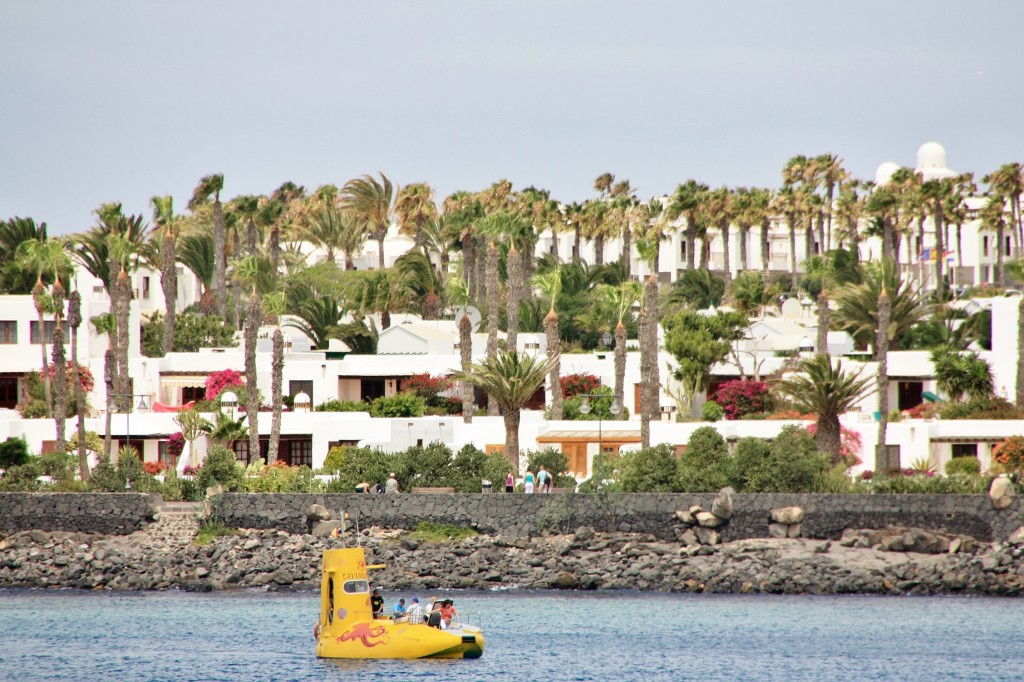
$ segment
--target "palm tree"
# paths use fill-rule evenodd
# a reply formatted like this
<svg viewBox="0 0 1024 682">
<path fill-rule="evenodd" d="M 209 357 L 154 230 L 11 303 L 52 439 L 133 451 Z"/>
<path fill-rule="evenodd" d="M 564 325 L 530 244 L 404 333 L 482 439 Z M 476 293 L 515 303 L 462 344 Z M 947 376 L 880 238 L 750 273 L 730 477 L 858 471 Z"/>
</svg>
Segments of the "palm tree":
<svg viewBox="0 0 1024 682">
<path fill-rule="evenodd" d="M 625 369 L 627 354 L 627 332 L 624 322 L 626 314 L 630 313 L 634 304 L 643 298 L 644 290 L 641 284 L 631 279 L 620 282 L 617 286 L 609 285 L 599 285 L 599 290 L 606 301 L 613 305 L 617 315 L 617 321 L 613 335 L 615 340 L 614 359 L 615 380 L 614 393 L 620 405 L 625 405 L 624 387 Z M 700 271 L 687 270 L 687 273 Z"/>
<path fill-rule="evenodd" d="M 875 337 L 878 326 L 878 300 L 883 287 L 887 292 L 891 302 L 891 312 L 888 336 L 892 350 L 899 350 L 900 338 L 930 313 L 929 307 L 924 304 L 920 291 L 911 288 L 902 278 L 895 263 L 887 258 L 880 262 L 864 268 L 864 281 L 859 284 L 849 284 L 840 288 L 835 297 L 838 307 L 833 313 L 836 328 L 849 332 L 859 348 L 866 348 Z"/>
<path fill-rule="evenodd" d="M 708 191 L 708 186 L 690 178 L 685 183 L 678 185 L 668 204 L 667 211 L 667 217 L 671 220 L 676 220 L 681 216 L 685 217 L 686 223 L 685 239 L 686 245 L 686 265 L 688 269 L 694 269 L 694 254 L 699 224 L 700 209 L 704 201 L 704 197 Z"/>
<path fill-rule="evenodd" d="M 223 319 L 227 320 L 227 281 L 226 236 L 223 212 L 220 196 L 224 182 L 224 174 L 213 174 L 201 178 L 188 204 L 188 209 L 194 212 L 200 207 L 208 203 L 212 196 L 214 255 L 214 269 L 212 281 L 212 285 L 216 298 L 217 313 Z"/>
<path fill-rule="evenodd" d="M 950 179 L 932 179 L 922 183 L 920 191 L 926 210 L 932 214 L 934 222 L 935 242 L 935 272 L 937 297 L 940 302 L 945 299 L 947 289 L 943 273 L 946 245 L 944 241 L 945 224 L 944 219 L 944 207 L 954 192 L 954 182 Z"/>
<path fill-rule="evenodd" d="M 391 327 L 391 314 L 408 310 L 413 302 L 413 293 L 408 282 L 396 268 L 388 270 L 376 270 L 363 274 L 353 287 L 351 299 L 359 315 L 379 314 L 382 331 Z"/>
<path fill-rule="evenodd" d="M 514 350 L 504 350 L 478 364 L 471 364 L 468 372 L 456 373 L 458 379 L 479 387 L 488 394 L 490 403 L 500 406 L 503 412 L 506 433 L 505 454 L 509 462 L 515 469 L 519 470 L 519 432 L 521 409 L 543 383 L 557 357 L 549 355 L 546 360 L 518 353 Z"/>
<path fill-rule="evenodd" d="M 239 262 L 235 273 L 236 279 L 250 287 L 250 294 L 244 327 L 244 358 L 246 383 L 245 408 L 249 418 L 248 426 L 249 456 L 251 461 L 260 456 L 258 427 L 259 395 L 257 380 L 256 349 L 259 329 L 262 323 L 262 308 L 257 284 L 260 276 L 259 259 L 255 256 L 249 256 Z"/>
<path fill-rule="evenodd" d="M 1010 223 L 1014 236 L 1014 244 L 1019 255 L 1022 240 L 1024 240 L 1024 224 L 1020 209 L 1021 197 L 1024 192 L 1024 166 L 1018 162 L 1002 165 L 998 170 L 984 177 L 982 181 L 988 183 L 993 192 L 1006 198 L 1010 204 Z"/>
<path fill-rule="evenodd" d="M 393 184 L 384 174 L 380 173 L 380 181 L 368 175 L 348 181 L 341 190 L 340 200 L 343 208 L 351 211 L 368 236 L 378 242 L 379 249 L 378 258 L 378 267 L 383 270 L 385 266 L 384 243 L 394 215 L 394 199 L 401 190 Z"/>
<path fill-rule="evenodd" d="M 58 277 L 53 284 L 51 297 L 55 323 L 53 336 L 52 351 L 54 375 L 53 382 L 53 391 L 54 405 L 53 414 L 55 421 L 55 446 L 58 453 L 65 453 L 67 444 L 66 440 L 67 398 L 67 365 L 64 346 L 64 332 L 62 322 L 65 299 L 63 287 Z M 61 255 L 66 260 L 68 255 L 61 249 Z"/>
<path fill-rule="evenodd" d="M 995 283 L 1003 287 L 1005 283 L 1004 262 L 1004 231 L 1006 226 L 1005 213 L 1006 198 L 999 194 L 993 194 L 979 212 L 982 229 L 994 230 L 996 234 L 995 244 L 996 256 L 996 264 Z"/>
<path fill-rule="evenodd" d="M 215 246 L 213 238 L 209 233 L 185 234 L 179 238 L 176 250 L 177 261 L 187 268 L 196 278 L 200 285 L 200 308 L 207 312 L 212 313 L 216 312 L 212 289 L 214 273 L 216 267 Z"/>
<path fill-rule="evenodd" d="M 960 401 L 965 395 L 970 399 L 984 399 L 992 396 L 994 387 L 991 366 L 974 352 L 961 353 L 945 349 L 932 351 L 930 358 L 933 363 L 937 385 L 940 390 L 947 393 L 951 401 Z"/>
<path fill-rule="evenodd" d="M 767 283 L 760 271 L 747 271 L 738 275 L 733 281 L 728 292 L 728 298 L 730 302 L 737 310 L 745 315 L 763 315 L 765 306 L 774 304 L 779 293 L 776 285 Z"/>
<path fill-rule="evenodd" d="M 353 214 L 343 210 L 332 204 L 319 207 L 307 216 L 305 221 L 296 231 L 296 236 L 322 250 L 326 261 L 335 263 L 338 251 L 345 253 L 346 259 L 346 269 L 351 269 L 352 254 L 360 248 L 365 238 L 365 232 Z"/>
<path fill-rule="evenodd" d="M 416 249 L 424 244 L 424 228 L 430 222 L 437 219 L 438 215 L 437 208 L 434 202 L 434 190 L 426 183 L 411 183 L 400 189 L 395 200 L 394 212 L 397 218 L 400 233 L 413 236 Z"/>
<path fill-rule="evenodd" d="M 705 309 L 717 304 L 721 304 L 724 299 L 726 284 L 724 280 L 714 275 L 708 270 L 695 269 L 685 271 L 673 284 L 666 300 L 666 304 L 670 306 L 686 305 L 698 310 Z"/>
<path fill-rule="evenodd" d="M 285 309 L 285 297 L 283 292 L 276 292 L 269 296 L 264 306 L 266 311 L 274 316 L 276 323 L 272 341 L 272 375 L 271 379 L 272 389 L 272 418 L 270 439 L 268 450 L 267 463 L 272 464 L 277 461 L 279 449 L 283 403 L 283 373 L 285 344 L 281 324 L 281 317 Z"/>
<path fill-rule="evenodd" d="M 563 407 L 564 401 L 560 381 L 560 349 L 559 320 L 557 312 L 557 300 L 562 288 L 561 275 L 561 269 L 557 267 L 549 271 L 534 276 L 533 283 L 550 302 L 550 309 L 544 319 L 544 326 L 548 356 L 556 358 L 549 373 L 548 381 L 550 396 L 551 419 L 557 421 L 563 419 Z"/>
<path fill-rule="evenodd" d="M 788 228 L 788 235 L 790 259 L 791 287 L 794 291 L 797 287 L 796 225 L 803 208 L 800 195 L 792 186 L 783 186 L 775 195 L 771 208 L 771 211 L 785 217 Z"/>
<path fill-rule="evenodd" d="M 644 293 L 640 316 L 639 335 L 641 358 L 641 374 L 643 381 L 641 388 L 641 441 L 643 449 L 650 447 L 650 420 L 656 419 L 659 407 L 660 387 L 657 332 L 659 323 L 658 308 L 658 282 L 655 269 L 657 254 L 656 246 L 658 234 L 649 232 L 636 238 L 636 247 L 641 259 L 648 265 L 649 273 L 644 282 Z"/>
<path fill-rule="evenodd" d="M 887 433 L 889 404 L 888 397 L 889 377 L 888 372 L 889 328 L 890 324 L 891 304 L 888 292 L 883 284 L 879 294 L 878 303 L 878 326 L 875 343 L 878 366 L 876 378 L 876 390 L 879 396 L 879 419 L 878 436 L 876 442 L 876 469 L 883 468 L 880 463 L 885 462 L 888 467 Z"/>
<path fill-rule="evenodd" d="M 330 338 L 341 338 L 340 325 L 345 312 L 340 302 L 333 295 L 323 294 L 315 298 L 302 296 L 295 299 L 289 293 L 289 314 L 295 317 L 283 326 L 291 327 L 299 330 L 309 338 L 316 349 L 327 349 Z"/>
<path fill-rule="evenodd" d="M 463 374 L 469 373 L 472 360 L 472 324 L 468 315 L 468 309 L 471 301 L 468 286 L 464 278 L 454 277 L 447 281 L 449 297 L 455 305 L 459 306 L 462 313 L 458 318 L 459 343 L 461 370 Z M 464 423 L 471 423 L 474 410 L 474 397 L 472 384 L 468 382 L 462 382 L 462 411 Z"/>
<path fill-rule="evenodd" d="M 44 242 L 48 241 L 46 223 L 37 225 L 33 219 L 16 217 L 5 221 L 0 221 L 0 293 L 15 294 L 29 294 L 38 280 L 36 269 L 30 264 L 24 263 L 18 256 L 18 250 L 22 243 L 29 241 Z"/>
<path fill-rule="evenodd" d="M 179 219 L 174 213 L 172 196 L 168 195 L 163 197 L 155 196 L 150 199 L 153 210 L 153 225 L 160 230 L 161 236 L 159 252 L 161 257 L 159 267 L 161 275 L 161 285 L 165 302 L 164 330 L 162 344 L 162 350 L 165 355 L 173 350 L 177 298 L 176 243 L 178 235 Z"/>
<path fill-rule="evenodd" d="M 824 203 L 826 214 L 826 226 L 825 239 L 823 247 L 825 251 L 832 249 L 832 227 L 834 206 L 833 201 L 836 187 L 841 185 L 849 175 L 842 167 L 842 160 L 829 152 L 816 157 L 814 161 L 817 167 L 821 184 L 825 190 Z"/>
<path fill-rule="evenodd" d="M 830 455 L 834 464 L 841 462 L 840 445 L 840 428 L 839 415 L 848 411 L 860 400 L 871 393 L 865 393 L 872 379 L 869 375 L 864 377 L 844 371 L 840 360 L 833 363 L 829 353 L 819 353 L 801 362 L 798 369 L 801 374 L 781 381 L 778 385 L 780 392 L 792 400 L 797 411 L 817 414 L 816 444 L 819 450 Z"/>
<path fill-rule="evenodd" d="M 72 381 L 74 390 L 77 416 L 78 455 L 80 478 L 87 482 L 90 476 L 86 447 L 85 410 L 85 397 L 79 374 L 78 351 L 77 352 L 78 330 L 82 322 L 81 307 L 81 298 L 78 290 L 73 290 L 68 297 L 68 310 L 67 321 L 70 328 L 71 363 L 72 367 Z"/>
<path fill-rule="evenodd" d="M 731 223 L 737 214 L 737 209 L 734 192 L 725 186 L 708 193 L 704 203 L 704 212 L 707 216 L 709 224 L 717 227 L 723 242 L 723 265 L 726 284 L 732 279 L 731 269 L 729 228 Z M 705 239 L 706 244 L 710 246 L 710 239 Z M 707 262 L 706 258 L 702 257 L 702 261 Z"/>
</svg>

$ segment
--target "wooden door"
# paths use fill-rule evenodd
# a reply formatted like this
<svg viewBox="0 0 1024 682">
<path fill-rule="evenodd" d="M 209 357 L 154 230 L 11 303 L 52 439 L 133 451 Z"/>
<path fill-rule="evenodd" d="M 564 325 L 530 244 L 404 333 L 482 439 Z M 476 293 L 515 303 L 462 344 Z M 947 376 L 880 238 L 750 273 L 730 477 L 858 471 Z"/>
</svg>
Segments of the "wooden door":
<svg viewBox="0 0 1024 682">
<path fill-rule="evenodd" d="M 561 451 L 566 456 L 568 469 L 578 475 L 582 475 L 584 478 L 589 477 L 589 471 L 587 459 L 587 444 L 582 442 L 561 443 Z"/>
</svg>

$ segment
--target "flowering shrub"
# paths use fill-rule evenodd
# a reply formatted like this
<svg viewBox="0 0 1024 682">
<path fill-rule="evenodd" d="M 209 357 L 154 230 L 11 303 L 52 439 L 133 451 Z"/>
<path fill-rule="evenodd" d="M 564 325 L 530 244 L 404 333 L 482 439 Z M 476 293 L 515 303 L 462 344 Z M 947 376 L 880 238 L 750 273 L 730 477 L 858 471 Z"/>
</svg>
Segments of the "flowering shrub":
<svg viewBox="0 0 1024 682">
<path fill-rule="evenodd" d="M 186 465 L 183 470 L 183 476 L 194 476 L 201 470 L 201 466 Z"/>
<path fill-rule="evenodd" d="M 178 431 L 177 433 L 171 434 L 168 439 L 168 450 L 169 454 L 174 461 L 181 455 L 184 449 L 186 441 L 182 433 Z"/>
<path fill-rule="evenodd" d="M 571 374 L 560 377 L 560 381 L 563 398 L 567 400 L 572 398 L 579 394 L 586 394 L 593 393 L 597 388 L 601 386 L 601 381 L 595 374 Z"/>
<path fill-rule="evenodd" d="M 1017 472 L 1024 471 L 1024 436 L 1011 436 L 996 445 L 992 451 L 992 455 L 993 459 L 1009 472 Z"/>
<path fill-rule="evenodd" d="M 859 432 L 842 426 L 840 428 L 840 454 L 845 464 L 849 467 L 855 466 L 862 462 L 860 455 L 862 451 L 862 439 Z M 813 423 L 806 427 L 807 432 L 814 436 L 817 430 L 817 424 Z"/>
<path fill-rule="evenodd" d="M 243 387 L 245 384 L 243 374 L 237 370 L 228 369 L 211 373 L 207 378 L 205 384 L 206 391 L 205 396 L 206 400 L 215 400 L 225 389 L 230 388 Z"/>
<path fill-rule="evenodd" d="M 415 391 L 418 395 L 426 400 L 428 405 L 434 405 L 442 394 L 450 390 L 454 384 L 448 377 L 442 376 L 433 376 L 428 373 L 414 374 L 402 382 L 402 391 Z"/>
<path fill-rule="evenodd" d="M 157 475 L 163 472 L 167 467 L 161 462 L 148 461 L 143 463 L 143 470 L 152 475 Z"/>
<path fill-rule="evenodd" d="M 815 420 L 815 415 L 811 414 L 804 414 L 794 409 L 781 409 L 769 414 L 766 418 L 766 420 L 794 420 L 811 421 Z"/>
<path fill-rule="evenodd" d="M 935 414 L 938 410 L 939 404 L 924 402 L 901 413 L 906 417 L 911 418 L 928 419 L 933 418 Z"/>
<path fill-rule="evenodd" d="M 87 366 L 78 364 L 79 378 L 79 382 L 86 393 L 93 391 L 95 383 L 93 375 Z M 66 380 L 70 386 L 73 378 L 73 363 L 68 361 L 66 367 Z M 55 374 L 55 365 L 49 365 L 48 370 L 48 378 L 53 381 Z"/>
<path fill-rule="evenodd" d="M 748 415 L 769 412 L 774 408 L 774 401 L 771 395 L 769 386 L 763 382 L 748 380 L 734 380 L 722 384 L 712 397 L 712 400 L 722 407 L 726 419 L 731 420 L 739 419 Z"/>
</svg>

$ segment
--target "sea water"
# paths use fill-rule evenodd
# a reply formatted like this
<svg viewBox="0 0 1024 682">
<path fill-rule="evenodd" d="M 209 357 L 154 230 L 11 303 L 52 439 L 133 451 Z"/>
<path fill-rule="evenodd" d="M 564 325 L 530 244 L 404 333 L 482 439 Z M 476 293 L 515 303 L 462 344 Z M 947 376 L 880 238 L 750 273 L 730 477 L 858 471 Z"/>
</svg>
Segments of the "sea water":
<svg viewBox="0 0 1024 682">
<path fill-rule="evenodd" d="M 0 590 L 0 679 L 21 682 L 40 680 L 94 680 L 108 682 L 143 680 L 441 680 L 607 680 L 611 681 L 700 680 L 1024 680 L 1024 602 L 1009 599 L 942 597 L 857 597 L 677 595 L 638 593 L 447 592 L 465 620 L 483 626 L 487 644 L 482 659 L 449 661 L 340 661 L 315 658 L 312 632 L 320 604 L 314 593 L 132 593 Z M 398 597 L 414 594 L 386 594 L 388 611 Z"/>
</svg>

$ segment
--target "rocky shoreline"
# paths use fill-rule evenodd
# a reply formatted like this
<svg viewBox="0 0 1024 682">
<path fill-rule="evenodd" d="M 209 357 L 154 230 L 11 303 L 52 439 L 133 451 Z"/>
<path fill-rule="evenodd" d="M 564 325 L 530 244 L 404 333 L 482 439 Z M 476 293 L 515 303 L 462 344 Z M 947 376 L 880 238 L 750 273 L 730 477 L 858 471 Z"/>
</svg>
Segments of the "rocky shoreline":
<svg viewBox="0 0 1024 682">
<path fill-rule="evenodd" d="M 452 588 L 478 590 L 507 588 L 732 593 L 820 594 L 964 594 L 1018 596 L 1024 594 L 1024 538 L 1016 536 L 1006 543 L 979 543 L 964 537 L 948 538 L 913 529 L 849 531 L 838 541 L 775 538 L 751 539 L 713 545 L 661 541 L 650 535 L 630 533 L 599 533 L 582 526 L 573 533 L 513 539 L 483 535 L 438 544 L 424 543 L 398 530 L 366 529 L 358 537 L 371 562 L 388 564 L 373 577 L 384 589 L 411 592 Z M 156 523 L 149 528 L 124 536 L 26 530 L 0 539 L 0 588 L 67 588 L 121 590 L 221 590 L 255 588 L 282 590 L 317 590 L 322 550 L 355 543 L 356 538 L 334 538 L 269 530 L 239 530 L 236 535 L 219 537 L 200 547 L 180 535 L 159 533 Z"/>
</svg>

